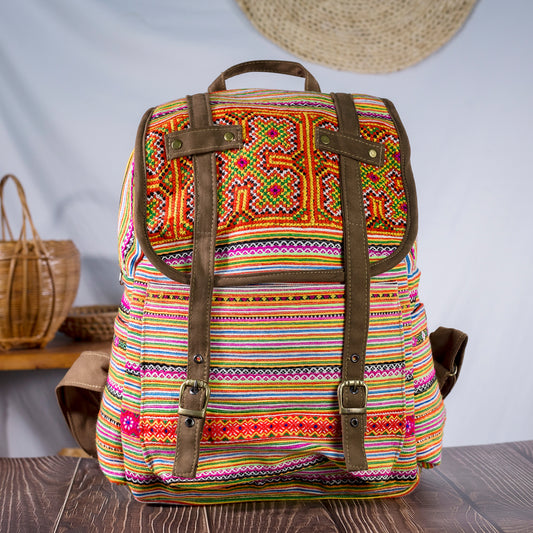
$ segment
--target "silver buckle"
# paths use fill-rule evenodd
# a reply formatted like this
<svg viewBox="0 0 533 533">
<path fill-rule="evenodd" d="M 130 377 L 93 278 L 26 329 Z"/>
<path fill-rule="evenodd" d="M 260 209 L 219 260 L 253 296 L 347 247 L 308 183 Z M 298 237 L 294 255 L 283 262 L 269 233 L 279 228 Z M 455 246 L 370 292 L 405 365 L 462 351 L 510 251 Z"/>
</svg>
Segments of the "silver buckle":
<svg viewBox="0 0 533 533">
<path fill-rule="evenodd" d="M 348 380 L 340 383 L 337 390 L 338 399 L 339 407 L 339 412 L 341 415 L 346 414 L 362 414 L 366 413 L 366 409 L 368 397 L 368 386 L 364 381 L 360 380 Z M 343 401 L 343 395 L 345 386 L 354 389 L 362 388 L 364 392 L 364 403 L 362 407 L 345 407 Z"/>
<path fill-rule="evenodd" d="M 194 418 L 205 418 L 205 414 L 210 397 L 210 388 L 207 382 L 201 380 L 197 380 L 187 379 L 182 384 L 180 388 L 180 398 L 179 400 L 180 404 L 184 394 L 185 390 L 189 387 L 198 392 L 199 389 L 205 389 L 205 397 L 203 406 L 201 410 L 196 410 L 188 409 L 184 408 L 179 405 L 178 414 Z"/>
</svg>

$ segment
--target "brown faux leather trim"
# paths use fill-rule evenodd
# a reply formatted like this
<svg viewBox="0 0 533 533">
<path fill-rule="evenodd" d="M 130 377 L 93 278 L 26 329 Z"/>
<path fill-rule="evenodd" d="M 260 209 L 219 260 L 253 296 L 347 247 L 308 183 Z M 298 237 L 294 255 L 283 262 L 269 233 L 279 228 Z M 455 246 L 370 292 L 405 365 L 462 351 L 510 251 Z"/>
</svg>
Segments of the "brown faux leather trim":
<svg viewBox="0 0 533 533">
<path fill-rule="evenodd" d="M 190 284 L 190 274 L 178 271 L 166 263 L 154 250 L 148 237 L 146 226 L 146 181 L 145 148 L 146 131 L 153 111 L 153 107 L 145 113 L 138 129 L 135 151 L 134 194 L 134 216 L 135 234 L 146 257 L 159 271 L 169 278 L 179 283 Z M 416 238 L 418 226 L 418 215 L 415 185 L 410 162 L 410 147 L 408 138 L 402 123 L 394 106 L 390 101 L 383 99 L 385 104 L 392 118 L 399 135 L 401 159 L 401 171 L 408 209 L 406 229 L 402 241 L 396 250 L 389 256 L 370 265 L 370 277 L 375 276 L 389 270 L 404 259 L 412 247 Z M 255 273 L 234 275 L 228 274 L 215 275 L 214 285 L 227 287 L 259 283 L 276 282 L 297 283 L 301 282 L 344 281 L 344 273 L 342 269 L 324 271 L 290 271 L 266 273 L 259 274 Z"/>
<path fill-rule="evenodd" d="M 385 149 L 384 145 L 377 142 L 368 141 L 358 136 L 337 131 L 333 131 L 323 128 L 315 127 L 315 145 L 317 149 L 323 150 L 346 156 L 359 161 L 379 167 L 383 165 Z"/>
<path fill-rule="evenodd" d="M 407 255 L 413 246 L 417 235 L 418 225 L 418 215 L 416 190 L 410 160 L 410 144 L 405 129 L 393 104 L 389 100 L 383 99 L 383 100 L 392 118 L 399 136 L 400 144 L 401 166 L 401 172 L 407 204 L 407 220 L 405 232 L 402 240 L 400 244 L 392 254 L 384 259 L 372 264 L 371 269 L 371 275 L 374 276 L 387 271 L 402 261 Z"/>
<path fill-rule="evenodd" d="M 163 261 L 153 248 L 148 235 L 146 222 L 147 210 L 147 198 L 146 193 L 147 189 L 146 172 L 146 133 L 154 108 L 150 108 L 143 116 L 139 125 L 136 138 L 134 157 L 134 226 L 135 234 L 140 246 L 148 260 L 162 273 L 171 279 L 180 283 L 189 284 L 190 276 L 185 273 L 176 271 L 175 269 Z"/>
<path fill-rule="evenodd" d="M 208 92 L 222 91 L 226 89 L 226 79 L 242 74 L 252 72 L 269 72 L 290 75 L 305 78 L 305 91 L 321 92 L 320 87 L 317 81 L 309 71 L 299 63 L 290 61 L 276 60 L 258 60 L 241 63 L 233 66 L 227 69 L 218 76 L 211 84 L 208 89 Z"/>
<path fill-rule="evenodd" d="M 216 151 L 220 152 L 232 149 L 242 148 L 243 144 L 241 126 L 232 126 L 218 125 L 207 128 L 188 129 L 169 133 L 165 136 L 165 143 L 167 154 L 167 159 L 171 160 L 180 157 L 201 154 Z"/>
<path fill-rule="evenodd" d="M 96 445 L 96 425 L 102 394 L 107 378 L 109 367 L 110 353 L 87 351 L 81 353 L 56 388 L 56 394 L 58 403 L 69 428 L 73 436 L 83 450 L 93 457 L 97 456 Z"/>
<path fill-rule="evenodd" d="M 344 280 L 344 273 L 343 269 L 332 269 L 328 270 L 313 270 L 287 271 L 271 272 L 236 275 L 215 275 L 215 286 L 220 287 L 228 287 L 267 283 L 306 283 L 321 282 L 342 283 Z"/>
<path fill-rule="evenodd" d="M 188 356 L 187 379 L 199 381 L 206 385 L 209 379 L 210 357 L 210 334 L 212 295 L 214 283 L 214 263 L 217 226 L 217 183 L 215 153 L 208 153 L 193 156 L 194 174 L 194 206 L 193 246 L 189 300 L 188 339 Z M 195 478 L 200 444 L 205 417 L 191 415 L 181 413 L 178 418 L 176 454 L 173 470 L 173 475 L 189 478 Z M 191 127 L 195 129 L 209 127 L 212 123 L 211 109 L 209 95 L 205 93 L 187 97 Z M 180 397 L 180 408 L 200 412 L 208 399 L 205 386 L 199 388 L 189 387 L 183 388 Z"/>
<path fill-rule="evenodd" d="M 345 276 L 345 302 L 344 337 L 342 367 L 342 384 L 351 381 L 363 382 L 366 350 L 369 322 L 369 302 L 370 280 L 368 248 L 366 229 L 366 221 L 359 164 L 346 155 L 340 155 L 341 196 L 343 225 L 343 257 Z M 366 385 L 359 386 L 342 386 L 339 390 L 339 404 L 346 408 L 360 410 L 352 413 L 341 414 L 342 437 L 346 468 L 350 472 L 368 469 L 364 443 L 364 436 L 366 428 Z M 340 136 L 351 136 L 359 133 L 359 122 L 352 95 L 341 93 L 333 93 L 332 97 L 337 110 Z"/>
<path fill-rule="evenodd" d="M 468 336 L 463 332 L 457 329 L 440 327 L 430 334 L 430 340 L 435 369 L 441 393 L 444 399 L 450 393 L 457 381 L 463 364 L 464 354 L 468 340 Z"/>
</svg>

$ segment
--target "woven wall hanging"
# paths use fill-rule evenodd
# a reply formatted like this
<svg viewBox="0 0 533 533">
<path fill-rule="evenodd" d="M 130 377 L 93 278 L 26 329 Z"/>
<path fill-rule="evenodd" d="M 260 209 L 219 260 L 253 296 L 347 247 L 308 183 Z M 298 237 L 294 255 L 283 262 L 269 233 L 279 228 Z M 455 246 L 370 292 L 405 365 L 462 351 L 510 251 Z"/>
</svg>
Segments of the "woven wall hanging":
<svg viewBox="0 0 533 533">
<path fill-rule="evenodd" d="M 236 0 L 243 11 L 259 31 L 272 41 L 298 57 L 337 69 L 368 73 L 383 73 L 397 71 L 421 61 L 446 43 L 459 30 L 474 7 L 476 0 L 382 0 L 375 2 L 359 0 Z"/>
</svg>

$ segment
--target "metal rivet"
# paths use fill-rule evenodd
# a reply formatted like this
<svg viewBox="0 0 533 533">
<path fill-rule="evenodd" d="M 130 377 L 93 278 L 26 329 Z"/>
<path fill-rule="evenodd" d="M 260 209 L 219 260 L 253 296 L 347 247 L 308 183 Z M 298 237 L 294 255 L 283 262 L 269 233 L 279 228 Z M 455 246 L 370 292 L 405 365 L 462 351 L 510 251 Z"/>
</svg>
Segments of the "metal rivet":
<svg viewBox="0 0 533 533">
<path fill-rule="evenodd" d="M 199 364 L 203 362 L 203 356 L 200 354 L 196 354 L 193 359 L 195 363 Z"/>
<path fill-rule="evenodd" d="M 360 357 L 358 354 L 352 354 L 350 358 L 351 362 L 356 363 L 359 361 Z"/>
<path fill-rule="evenodd" d="M 171 142 L 171 148 L 174 149 L 178 150 L 182 148 L 183 144 L 181 140 L 177 139 L 176 139 Z"/>
<path fill-rule="evenodd" d="M 224 139 L 227 141 L 231 141 L 235 140 L 235 135 L 231 132 L 226 132 L 224 135 Z"/>
<path fill-rule="evenodd" d="M 330 142 L 330 137 L 327 135 L 324 134 L 320 136 L 320 142 L 325 145 L 328 145 Z"/>
<path fill-rule="evenodd" d="M 352 418 L 350 421 L 350 425 L 355 428 L 356 427 L 359 425 L 359 422 L 357 418 Z"/>
<path fill-rule="evenodd" d="M 185 425 L 188 427 L 193 427 L 195 425 L 195 421 L 194 419 L 189 417 L 185 419 Z"/>
<path fill-rule="evenodd" d="M 356 386 L 356 387 L 351 386 L 350 388 L 350 392 L 355 395 L 356 393 L 357 395 L 359 391 L 359 387 Z"/>
<path fill-rule="evenodd" d="M 368 153 L 371 158 L 375 158 L 377 155 L 377 151 L 374 149 L 370 149 Z"/>
</svg>

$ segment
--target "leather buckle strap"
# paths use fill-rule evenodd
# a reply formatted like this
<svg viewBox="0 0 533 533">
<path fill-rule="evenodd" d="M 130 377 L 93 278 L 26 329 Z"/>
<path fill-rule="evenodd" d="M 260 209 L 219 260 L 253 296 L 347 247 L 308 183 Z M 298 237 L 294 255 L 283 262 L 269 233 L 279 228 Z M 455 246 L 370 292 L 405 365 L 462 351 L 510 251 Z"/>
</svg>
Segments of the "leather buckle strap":
<svg viewBox="0 0 533 533">
<path fill-rule="evenodd" d="M 220 152 L 228 150 L 242 148 L 243 144 L 243 134 L 241 126 L 221 125 L 215 125 L 210 127 L 189 129 L 171 132 L 165 135 L 165 142 L 167 157 L 169 160 L 181 157 L 201 154 L 213 152 Z"/>
<path fill-rule="evenodd" d="M 189 299 L 188 334 L 188 353 L 187 378 L 181 386 L 178 413 L 177 436 L 176 450 L 173 471 L 173 475 L 188 478 L 195 478 L 198 464 L 200 444 L 210 393 L 208 382 L 210 369 L 211 310 L 214 281 L 214 263 L 217 222 L 217 183 L 215 157 L 214 152 L 193 155 L 194 177 L 194 208 L 193 245 Z M 197 94 L 188 97 L 188 104 L 191 128 L 195 129 L 210 128 L 212 124 L 212 118 L 209 94 Z"/>
<path fill-rule="evenodd" d="M 377 142 L 364 140 L 360 136 L 352 134 L 342 133 L 338 131 L 333 131 L 323 128 L 315 127 L 315 146 L 319 149 L 325 150 L 357 160 L 364 163 L 379 167 L 384 164 L 385 145 Z"/>
<path fill-rule="evenodd" d="M 190 417 L 204 419 L 209 401 L 210 397 L 210 388 L 207 382 L 200 380 L 187 379 L 182 384 L 180 388 L 180 401 L 178 410 L 178 414 Z M 203 400 L 203 404 L 200 410 L 189 409 L 182 406 L 183 400 L 185 393 L 188 388 L 190 389 L 189 394 L 198 394 L 202 388 L 205 392 Z"/>
<path fill-rule="evenodd" d="M 370 268 L 369 263 L 365 213 L 359 161 L 375 160 L 378 164 L 382 157 L 383 150 L 373 144 L 369 144 L 360 138 L 359 122 L 352 95 L 341 93 L 333 93 L 332 97 L 336 108 L 339 126 L 338 131 L 333 134 L 327 133 L 328 139 L 317 140 L 318 146 L 325 150 L 329 150 L 328 146 L 332 145 L 332 151 L 339 153 L 339 158 L 343 228 L 343 259 L 345 275 L 345 288 L 344 333 L 342 357 L 342 380 L 338 387 L 338 398 L 341 420 L 343 449 L 347 471 L 351 472 L 364 470 L 368 468 L 364 442 L 366 427 L 366 408 L 369 389 L 364 381 L 365 357 L 368 333 L 369 315 Z M 360 152 L 363 148 L 367 152 L 368 157 Z M 361 390 L 365 394 L 357 394 Z"/>
<path fill-rule="evenodd" d="M 368 386 L 363 380 L 347 380 L 340 383 L 337 390 L 339 408 L 339 412 L 341 415 L 350 414 L 362 414 L 366 413 L 368 396 Z M 354 395 L 358 393 L 361 388 L 364 393 L 364 400 L 361 406 L 357 407 L 351 407 L 345 406 L 345 390 L 348 386 L 349 390 L 349 393 Z"/>
</svg>

